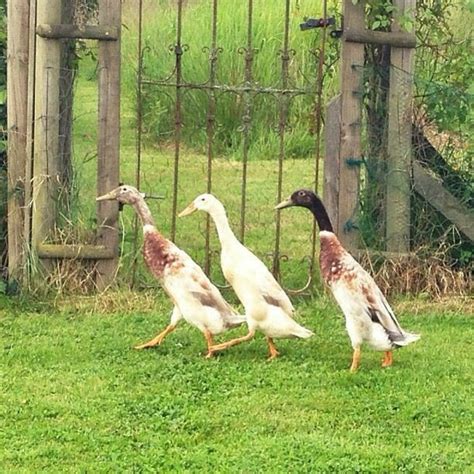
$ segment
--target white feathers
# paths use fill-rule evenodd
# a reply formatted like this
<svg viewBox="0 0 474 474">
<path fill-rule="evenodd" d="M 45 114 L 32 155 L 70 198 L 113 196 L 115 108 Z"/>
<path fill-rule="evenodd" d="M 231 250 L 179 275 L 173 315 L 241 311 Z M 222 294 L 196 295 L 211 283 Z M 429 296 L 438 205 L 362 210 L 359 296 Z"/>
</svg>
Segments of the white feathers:
<svg viewBox="0 0 474 474">
<path fill-rule="evenodd" d="M 283 338 L 294 337 L 305 338 L 310 337 L 313 333 L 298 324 L 292 317 L 294 310 L 293 306 L 287 295 L 261 260 L 237 240 L 229 225 L 223 205 L 213 195 L 202 195 L 194 200 L 195 206 L 209 213 L 214 220 L 222 247 L 221 256 L 221 265 L 226 280 L 230 283 L 238 297 L 244 306 L 250 331 L 258 330 L 271 338 Z"/>
</svg>

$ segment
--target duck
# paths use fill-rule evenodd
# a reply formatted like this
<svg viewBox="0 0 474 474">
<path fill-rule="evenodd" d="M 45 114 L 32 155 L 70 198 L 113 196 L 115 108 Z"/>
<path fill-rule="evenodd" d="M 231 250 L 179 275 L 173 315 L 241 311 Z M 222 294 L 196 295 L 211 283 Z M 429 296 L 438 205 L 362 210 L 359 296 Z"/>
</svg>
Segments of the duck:
<svg viewBox="0 0 474 474">
<path fill-rule="evenodd" d="M 121 204 L 127 204 L 132 206 L 139 217 L 143 227 L 143 254 L 144 260 L 149 270 L 160 283 L 162 287 L 173 303 L 173 308 L 168 326 L 155 337 L 149 341 L 134 347 L 138 349 L 150 348 L 161 344 L 165 337 L 176 329 L 178 324 L 182 319 L 202 332 L 207 344 L 207 359 L 213 356 L 214 336 L 244 323 L 246 319 L 244 315 L 240 315 L 225 301 L 217 287 L 213 285 L 198 264 L 184 251 L 179 248 L 171 241 L 167 239 L 158 231 L 149 208 L 145 201 L 145 195 L 132 186 L 128 185 L 121 185 L 108 193 L 96 198 L 96 201 L 116 200 Z"/>
<path fill-rule="evenodd" d="M 178 215 L 181 217 L 189 215 L 199 210 L 208 213 L 214 221 L 221 246 L 221 266 L 225 278 L 232 287 L 245 309 L 248 328 L 248 334 L 211 347 L 213 351 L 220 351 L 252 339 L 257 331 L 262 332 L 266 337 L 269 350 L 269 360 L 275 359 L 279 354 L 274 342 L 274 338 L 300 338 L 305 339 L 311 337 L 314 333 L 296 322 L 293 318 L 294 308 L 289 298 L 263 262 L 237 239 L 230 226 L 223 204 L 213 194 L 202 194 L 196 198 Z"/>
<path fill-rule="evenodd" d="M 374 280 L 342 245 L 335 234 L 329 217 L 323 202 L 313 191 L 306 189 L 299 189 L 292 193 L 290 197 L 277 205 L 276 209 L 280 210 L 288 207 L 297 206 L 303 207 L 311 211 L 319 227 L 320 247 L 319 261 L 322 278 L 329 287 L 335 299 L 339 305 L 345 317 L 346 327 L 353 349 L 352 362 L 350 368 L 350 372 L 356 372 L 360 366 L 361 352 L 361 345 L 365 343 L 377 351 L 383 351 L 382 367 L 390 367 L 393 363 L 393 350 L 411 344 L 419 339 L 420 335 L 405 331 L 400 325 L 392 309 Z"/>
</svg>

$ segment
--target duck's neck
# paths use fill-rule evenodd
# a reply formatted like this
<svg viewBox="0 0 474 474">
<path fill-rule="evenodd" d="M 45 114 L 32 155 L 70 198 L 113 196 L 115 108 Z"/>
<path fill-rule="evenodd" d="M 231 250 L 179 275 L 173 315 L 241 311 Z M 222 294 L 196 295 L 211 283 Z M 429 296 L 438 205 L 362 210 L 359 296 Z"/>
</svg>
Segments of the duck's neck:
<svg viewBox="0 0 474 474">
<path fill-rule="evenodd" d="M 320 231 L 334 232 L 330 219 L 324 205 L 321 200 L 317 197 L 313 195 L 309 208 L 313 214 L 318 224 Z"/>
<path fill-rule="evenodd" d="M 155 226 L 154 220 L 151 213 L 149 208 L 145 202 L 143 198 L 142 198 L 138 200 L 137 201 L 133 206 L 136 212 L 140 218 L 143 226 Z"/>
<path fill-rule="evenodd" d="M 231 228 L 224 208 L 220 209 L 211 210 L 210 214 L 216 226 L 217 231 L 222 248 L 225 248 L 239 242 Z"/>
</svg>

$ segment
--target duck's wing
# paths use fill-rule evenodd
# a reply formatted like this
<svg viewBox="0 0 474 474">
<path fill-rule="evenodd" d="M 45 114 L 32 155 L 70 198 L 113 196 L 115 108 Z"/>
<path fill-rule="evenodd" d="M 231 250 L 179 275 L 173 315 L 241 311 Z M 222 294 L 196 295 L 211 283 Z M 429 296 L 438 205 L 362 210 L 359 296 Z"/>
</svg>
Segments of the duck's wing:
<svg viewBox="0 0 474 474">
<path fill-rule="evenodd" d="M 400 342 L 401 344 L 407 335 L 401 327 L 392 309 L 381 291 L 371 276 L 353 259 L 354 263 L 353 270 L 353 287 L 362 306 L 365 312 L 372 322 L 380 324 L 384 329 L 391 340 L 395 343 Z"/>
<path fill-rule="evenodd" d="M 172 253 L 176 256 L 175 264 L 170 268 L 170 272 L 166 276 L 165 286 L 173 295 L 176 300 L 186 300 L 193 299 L 202 306 L 215 308 L 223 317 L 237 314 L 235 310 L 226 302 L 217 288 L 211 282 L 200 267 L 187 253 L 175 246 Z"/>
<path fill-rule="evenodd" d="M 259 272 L 257 279 L 262 296 L 267 303 L 267 304 L 281 308 L 286 313 L 291 316 L 294 312 L 294 308 L 288 296 L 266 267 L 264 267 L 265 272 Z"/>
</svg>

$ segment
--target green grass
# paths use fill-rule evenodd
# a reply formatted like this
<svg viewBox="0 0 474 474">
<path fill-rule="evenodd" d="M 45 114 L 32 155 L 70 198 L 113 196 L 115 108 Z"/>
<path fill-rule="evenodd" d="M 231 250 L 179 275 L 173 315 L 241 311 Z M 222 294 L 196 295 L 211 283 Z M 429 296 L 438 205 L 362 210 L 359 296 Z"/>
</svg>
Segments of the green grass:
<svg viewBox="0 0 474 474">
<path fill-rule="evenodd" d="M 421 341 L 396 353 L 394 367 L 382 371 L 379 352 L 363 351 L 362 369 L 355 375 L 348 373 L 351 351 L 340 313 L 328 300 L 298 301 L 299 320 L 316 331 L 316 337 L 307 341 L 278 341 L 282 357 L 268 364 L 265 343 L 261 336 L 208 361 L 203 358 L 204 342 L 199 332 L 183 323 L 157 350 L 135 352 L 131 346 L 152 336 L 166 324 L 170 303 L 162 296 L 126 294 L 87 300 L 32 305 L 9 300 L 9 310 L 0 313 L 0 463 L 3 472 L 434 472 L 473 472 L 472 360 L 473 318 L 460 307 L 431 306 L 415 312 L 411 304 L 398 305 L 403 326 L 422 333 Z M 101 304 L 110 306 L 108 312 L 99 311 Z"/>
</svg>

